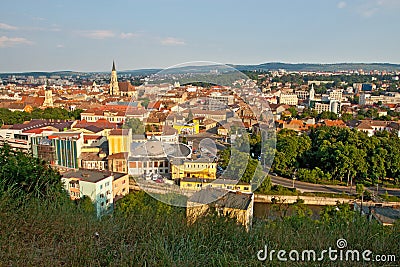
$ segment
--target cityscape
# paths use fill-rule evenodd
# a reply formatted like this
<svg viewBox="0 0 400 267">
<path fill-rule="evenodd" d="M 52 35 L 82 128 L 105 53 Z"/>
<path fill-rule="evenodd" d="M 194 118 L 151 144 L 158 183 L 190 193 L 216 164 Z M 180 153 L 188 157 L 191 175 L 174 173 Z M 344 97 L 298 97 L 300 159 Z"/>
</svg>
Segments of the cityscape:
<svg viewBox="0 0 400 267">
<path fill-rule="evenodd" d="M 389 0 L 369 0 L 362 4 L 357 1 L 336 1 L 332 3 L 257 3 L 259 9 L 271 10 L 268 16 L 258 10 L 245 12 L 238 3 L 183 3 L 179 1 L 155 1 L 154 6 L 136 1 L 117 7 L 89 1 L 76 10 L 77 23 L 65 17 L 71 7 L 63 3 L 32 4 L 25 1 L 6 5 L 14 14 L 1 11 L 0 32 L 0 202 L 0 266 L 248 266 L 397 266 L 400 262 L 400 63 L 392 42 L 382 40 L 378 51 L 366 33 L 381 29 L 382 36 L 394 30 L 391 22 L 398 17 L 399 3 Z M 303 36 L 292 28 L 298 18 L 298 10 L 314 17 L 299 20 L 298 29 L 304 28 Z M 220 20 L 213 23 L 202 17 L 203 25 L 197 24 L 187 12 L 199 18 L 206 14 Z M 110 10 L 120 12 L 111 23 L 101 21 Z M 265 24 L 290 31 L 283 34 L 273 27 L 263 33 Z M 332 37 L 316 38 L 323 27 Z M 287 34 L 298 40 L 288 48 Z M 195 56 L 223 62 L 193 60 Z M 84 8 L 93 8 L 94 14 L 85 15 Z M 282 21 L 274 13 L 284 11 Z M 338 19 L 336 26 L 327 18 Z M 250 41 L 257 36 L 258 43 Z"/>
</svg>

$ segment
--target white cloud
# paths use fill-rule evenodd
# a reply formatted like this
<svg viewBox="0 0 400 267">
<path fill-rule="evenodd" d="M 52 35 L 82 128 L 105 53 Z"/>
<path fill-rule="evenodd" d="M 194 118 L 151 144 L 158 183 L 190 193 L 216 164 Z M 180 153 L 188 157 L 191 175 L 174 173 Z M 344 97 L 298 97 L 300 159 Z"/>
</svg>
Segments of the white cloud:
<svg viewBox="0 0 400 267">
<path fill-rule="evenodd" d="M 347 2 L 343 1 L 342 1 L 338 3 L 337 7 L 340 9 L 342 9 L 346 7 L 347 6 Z"/>
<path fill-rule="evenodd" d="M 371 17 L 376 13 L 378 12 L 378 8 L 367 8 L 360 10 L 361 15 L 367 18 Z"/>
<path fill-rule="evenodd" d="M 129 39 L 138 37 L 139 35 L 135 33 L 121 33 L 120 36 L 121 39 Z"/>
<path fill-rule="evenodd" d="M 59 44 L 55 47 L 60 48 L 64 48 L 64 45 L 60 44 Z"/>
<path fill-rule="evenodd" d="M 18 28 L 18 27 L 3 23 L 0 23 L 0 29 L 5 30 L 17 30 Z"/>
<path fill-rule="evenodd" d="M 186 43 L 182 40 L 172 37 L 169 37 L 162 39 L 161 42 L 162 45 L 185 45 Z"/>
<path fill-rule="evenodd" d="M 81 36 L 92 39 L 102 39 L 111 38 L 115 36 L 115 33 L 109 30 L 95 30 L 91 31 L 83 31 L 79 32 Z"/>
<path fill-rule="evenodd" d="M 396 0 L 375 0 L 376 4 L 377 5 L 383 7 L 396 8 L 400 8 L 400 1 Z"/>
<path fill-rule="evenodd" d="M 24 38 L 18 37 L 13 37 L 1 36 L 0 39 L 0 48 L 9 47 L 14 47 L 14 46 L 22 44 L 31 45 L 33 44 L 33 42 L 28 40 Z"/>
<path fill-rule="evenodd" d="M 34 17 L 31 19 L 38 21 L 45 21 L 48 19 L 41 17 Z"/>
<path fill-rule="evenodd" d="M 355 7 L 357 12 L 363 16 L 364 17 L 369 18 L 375 15 L 375 14 L 390 11 L 392 11 L 400 8 L 400 1 L 396 0 L 368 0 L 363 2 L 363 3 L 356 6 Z"/>
</svg>

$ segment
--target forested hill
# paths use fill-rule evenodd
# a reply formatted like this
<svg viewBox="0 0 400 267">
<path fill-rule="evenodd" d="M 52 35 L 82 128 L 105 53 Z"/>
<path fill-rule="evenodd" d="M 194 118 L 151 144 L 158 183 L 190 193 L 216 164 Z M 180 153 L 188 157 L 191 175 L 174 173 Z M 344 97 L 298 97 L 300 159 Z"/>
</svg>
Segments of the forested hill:
<svg viewBox="0 0 400 267">
<path fill-rule="evenodd" d="M 325 64 L 316 64 L 300 63 L 296 64 L 275 62 L 270 62 L 257 65 L 231 65 L 241 71 L 253 71 L 257 70 L 262 71 L 266 71 L 284 69 L 288 71 L 315 71 L 330 72 L 339 71 L 358 70 L 371 71 L 375 70 L 382 71 L 400 71 L 400 64 L 382 63 L 347 63 Z"/>
<path fill-rule="evenodd" d="M 375 70 L 380 71 L 400 71 L 400 64 L 384 63 L 346 63 L 324 64 L 296 63 L 297 64 L 276 62 L 271 62 L 255 65 L 239 65 L 227 64 L 241 71 L 270 71 L 282 69 L 289 71 L 315 71 L 324 72 L 345 71 L 358 70 L 371 71 Z M 5 78 L 11 75 L 21 75 L 38 77 L 39 76 L 45 76 L 50 77 L 51 75 L 70 76 L 90 76 L 90 75 L 99 72 L 84 72 L 62 71 L 57 72 L 36 72 L 14 73 L 0 73 L 0 78 Z M 136 70 L 123 70 L 119 71 L 119 74 L 130 74 L 134 76 L 149 75 L 156 73 L 163 69 L 138 69 Z M 109 72 L 101 72 L 105 74 Z"/>
</svg>

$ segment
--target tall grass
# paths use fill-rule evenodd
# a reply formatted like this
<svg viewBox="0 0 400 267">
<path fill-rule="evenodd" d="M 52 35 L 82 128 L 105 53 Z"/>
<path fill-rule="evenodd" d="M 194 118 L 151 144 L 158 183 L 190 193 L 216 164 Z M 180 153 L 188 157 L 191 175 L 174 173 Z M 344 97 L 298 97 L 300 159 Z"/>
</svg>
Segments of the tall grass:
<svg viewBox="0 0 400 267">
<path fill-rule="evenodd" d="M 46 199 L 28 198 L 15 200 L 3 193 L 0 199 L 0 266 L 286 266 L 287 264 L 276 261 L 259 262 L 255 254 L 266 245 L 271 249 L 299 250 L 310 249 L 320 250 L 336 246 L 336 240 L 343 237 L 347 240 L 349 248 L 362 250 L 369 249 L 378 254 L 396 254 L 400 260 L 400 225 L 386 228 L 374 223 L 370 223 L 356 215 L 347 222 L 331 220 L 327 222 L 314 221 L 306 217 L 288 217 L 278 221 L 256 220 L 250 233 L 230 219 L 212 216 L 203 218 L 191 226 L 186 225 L 185 210 L 181 208 L 172 208 L 167 212 L 154 200 L 146 199 L 146 210 L 142 207 L 131 209 L 127 212 L 116 211 L 113 215 L 99 218 L 61 196 L 50 200 Z M 290 264 L 294 266 L 358 266 L 353 262 L 326 262 L 321 263 L 299 262 Z M 364 266 L 377 266 L 372 263 L 364 263 Z M 144 195 L 137 194 L 138 199 Z"/>
</svg>

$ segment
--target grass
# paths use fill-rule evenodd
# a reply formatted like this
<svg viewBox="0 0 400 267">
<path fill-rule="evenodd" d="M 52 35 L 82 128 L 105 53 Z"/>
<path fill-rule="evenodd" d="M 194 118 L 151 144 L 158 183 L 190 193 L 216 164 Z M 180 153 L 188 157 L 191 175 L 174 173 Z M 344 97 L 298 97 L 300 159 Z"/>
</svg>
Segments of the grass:
<svg viewBox="0 0 400 267">
<path fill-rule="evenodd" d="M 400 197 L 390 195 L 386 194 L 383 194 L 379 195 L 382 199 L 388 202 L 400 202 Z"/>
<path fill-rule="evenodd" d="M 189 227 L 186 222 L 184 208 L 172 208 L 166 212 L 156 201 L 146 197 L 146 204 L 149 208 L 134 208 L 127 212 L 116 210 L 113 216 L 104 217 L 100 219 L 64 198 L 49 201 L 33 199 L 14 200 L 4 195 L 0 199 L 0 266 L 156 266 L 288 266 L 280 262 L 260 262 L 255 254 L 266 245 L 271 249 L 299 250 L 310 249 L 321 250 L 336 246 L 336 239 L 345 238 L 350 248 L 363 250 L 368 249 L 380 254 L 395 254 L 400 260 L 400 224 L 388 228 L 369 222 L 355 214 L 348 222 L 333 219 L 328 222 L 314 221 L 307 217 L 290 217 L 277 221 L 256 220 L 250 233 L 229 219 L 211 216 L 201 219 Z M 317 262 L 314 266 L 337 266 L 337 263 L 325 262 Z M 291 266 L 313 266 L 311 262 L 299 262 Z M 350 263 L 343 262 L 342 266 L 355 266 Z M 139 193 L 134 197 L 141 198 Z M 99 238 L 94 237 L 97 231 Z M 375 266 L 366 264 L 363 266 Z"/>
<path fill-rule="evenodd" d="M 275 185 L 271 187 L 271 190 L 259 194 L 274 195 L 295 196 L 304 196 L 319 197 L 338 198 L 355 199 L 355 197 L 351 195 L 349 195 L 345 193 L 339 193 L 341 194 L 335 193 L 314 192 L 303 192 L 305 193 L 300 192 L 294 188 L 289 188 L 279 185 Z"/>
</svg>

